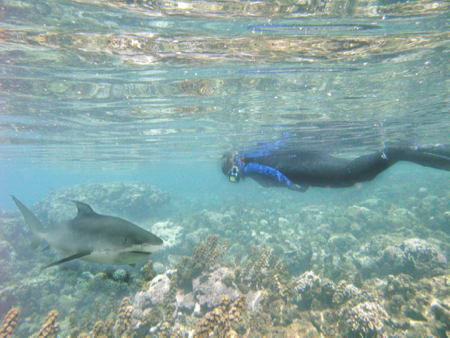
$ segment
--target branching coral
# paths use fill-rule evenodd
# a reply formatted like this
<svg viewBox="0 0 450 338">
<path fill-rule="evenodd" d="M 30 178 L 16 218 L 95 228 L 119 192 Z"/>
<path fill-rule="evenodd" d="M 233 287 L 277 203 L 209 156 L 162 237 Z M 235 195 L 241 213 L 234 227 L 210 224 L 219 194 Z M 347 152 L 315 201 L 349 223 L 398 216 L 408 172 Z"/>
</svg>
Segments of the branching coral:
<svg viewBox="0 0 450 338">
<path fill-rule="evenodd" d="M 231 327 L 232 324 L 238 322 L 245 307 L 245 296 L 241 295 L 233 302 L 231 302 L 228 296 L 223 296 L 220 305 L 215 308 L 206 314 L 204 318 L 198 323 L 197 328 L 193 337 L 209 337 L 213 333 L 217 333 L 218 337 L 227 337 L 235 332 Z"/>
<path fill-rule="evenodd" d="M 404 274 L 399 274 L 398 276 L 390 275 L 388 277 L 388 282 L 385 289 L 385 293 L 387 297 L 392 297 L 396 295 L 401 295 L 405 301 L 415 296 L 416 292 L 415 288 L 412 284 L 412 277 L 408 275 Z"/>
<path fill-rule="evenodd" d="M 345 281 L 341 281 L 337 286 L 334 294 L 332 299 L 332 303 L 336 306 L 342 305 L 344 303 L 350 299 L 351 299 L 358 296 L 361 292 L 359 289 L 352 284 Z"/>
<path fill-rule="evenodd" d="M 269 288 L 273 291 L 275 295 L 280 296 L 284 298 L 291 294 L 291 289 L 286 275 L 287 270 L 274 253 L 273 249 L 262 246 L 258 249 L 256 246 L 252 246 L 248 260 L 244 269 L 237 268 L 236 275 L 237 279 L 248 288 L 258 290 L 258 289 Z"/>
<path fill-rule="evenodd" d="M 38 333 L 37 337 L 41 338 L 56 338 L 59 331 L 59 323 L 57 320 L 58 315 L 59 315 L 58 311 L 54 310 L 50 311 L 43 325 Z"/>
<path fill-rule="evenodd" d="M 202 272 L 207 270 L 214 265 L 224 252 L 226 250 L 227 242 L 225 239 L 220 246 L 219 243 L 219 235 L 208 235 L 207 240 L 194 248 L 193 256 L 189 257 L 187 256 L 183 257 L 182 263 L 176 265 L 178 278 L 178 285 L 188 289 L 192 288 L 192 280 L 198 277 Z"/>
<path fill-rule="evenodd" d="M 96 322 L 93 328 L 92 333 L 93 338 L 107 338 L 107 328 L 104 322 L 100 320 Z"/>
<path fill-rule="evenodd" d="M 141 276 L 142 274 L 143 279 L 138 279 L 137 278 L 136 283 L 139 288 L 145 290 L 148 286 L 148 282 L 152 281 L 153 279 L 156 275 L 155 271 L 153 269 L 153 263 L 150 259 L 140 270 Z"/>
<path fill-rule="evenodd" d="M 131 323 L 133 308 L 129 297 L 125 297 L 122 301 L 120 307 L 118 315 L 118 319 L 117 319 L 114 327 L 114 331 L 116 336 L 121 337 L 131 329 Z M 125 336 L 129 337 L 129 335 Z"/>
<path fill-rule="evenodd" d="M 388 314 L 382 306 L 373 302 L 365 302 L 351 308 L 346 307 L 341 310 L 340 316 L 339 329 L 349 337 L 375 337 L 382 331 L 384 326 L 383 322 L 388 320 Z"/>
<path fill-rule="evenodd" d="M 143 272 L 145 281 L 151 281 L 156 275 L 155 271 L 153 269 L 153 263 L 150 259 L 141 269 L 141 272 Z"/>
<path fill-rule="evenodd" d="M 307 271 L 300 276 L 294 283 L 294 291 L 298 294 L 297 301 L 300 306 L 306 309 L 310 308 L 314 300 L 321 301 L 322 306 L 326 307 L 331 305 L 332 298 L 336 290 L 334 283 L 331 281 L 326 279 L 322 279 L 318 276 L 312 271 Z"/>
<path fill-rule="evenodd" d="M 0 338 L 8 338 L 12 336 L 12 333 L 15 328 L 17 324 L 20 313 L 20 308 L 18 307 L 12 307 L 14 308 L 10 309 L 5 318 L 2 324 L 2 326 L 0 330 Z"/>
</svg>

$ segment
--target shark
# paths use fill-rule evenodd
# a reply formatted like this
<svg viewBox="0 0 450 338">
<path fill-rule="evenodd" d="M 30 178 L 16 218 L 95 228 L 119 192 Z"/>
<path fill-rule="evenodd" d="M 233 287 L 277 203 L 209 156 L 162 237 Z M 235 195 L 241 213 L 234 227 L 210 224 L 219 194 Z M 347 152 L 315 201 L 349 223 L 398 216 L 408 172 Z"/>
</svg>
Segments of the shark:
<svg viewBox="0 0 450 338">
<path fill-rule="evenodd" d="M 117 265 L 128 264 L 134 267 L 136 263 L 148 260 L 151 254 L 158 250 L 163 244 L 163 240 L 150 232 L 126 220 L 116 217 L 97 214 L 88 204 L 77 201 L 72 201 L 77 206 L 77 214 L 75 218 L 58 224 L 52 224 L 44 228 L 38 218 L 21 202 L 16 197 L 11 196 L 24 218 L 33 235 L 30 247 L 31 250 L 36 250 L 44 238 L 48 244 L 44 250 L 52 248 L 68 256 L 67 257 L 42 267 L 41 270 L 61 264 L 76 259 L 97 263 Z"/>
</svg>

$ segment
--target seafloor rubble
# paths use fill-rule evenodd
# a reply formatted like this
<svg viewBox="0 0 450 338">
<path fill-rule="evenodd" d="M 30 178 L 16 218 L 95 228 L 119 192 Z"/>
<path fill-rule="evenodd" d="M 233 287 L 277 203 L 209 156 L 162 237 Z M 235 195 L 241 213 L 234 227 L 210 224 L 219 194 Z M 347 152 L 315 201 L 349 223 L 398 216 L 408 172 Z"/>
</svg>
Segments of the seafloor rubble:
<svg viewBox="0 0 450 338">
<path fill-rule="evenodd" d="M 450 193 L 444 189 L 429 190 L 422 189 L 405 197 L 388 196 L 381 190 L 375 196 L 338 203 L 327 202 L 310 204 L 279 195 L 265 203 L 248 201 L 220 201 L 204 205 L 182 200 L 170 201 L 170 195 L 148 186 L 135 184 L 96 184 L 94 193 L 89 185 L 58 190 L 32 208 L 43 221 L 70 218 L 69 211 L 61 208 L 71 199 L 91 200 L 106 213 L 116 206 L 115 213 L 123 217 L 138 219 L 142 225 L 167 240 L 164 247 L 154 255 L 152 260 L 134 269 L 128 266 L 111 267 L 76 261 L 40 272 L 38 268 L 59 256 L 53 252 L 31 253 L 27 251 L 30 234 L 18 212 L 2 211 L 0 229 L 0 315 L 3 320 L 0 337 L 148 337 L 279 337 L 447 337 L 450 332 L 450 282 L 448 278 L 448 265 L 450 218 Z M 158 217 L 147 211 L 163 207 L 166 212 Z"/>
</svg>

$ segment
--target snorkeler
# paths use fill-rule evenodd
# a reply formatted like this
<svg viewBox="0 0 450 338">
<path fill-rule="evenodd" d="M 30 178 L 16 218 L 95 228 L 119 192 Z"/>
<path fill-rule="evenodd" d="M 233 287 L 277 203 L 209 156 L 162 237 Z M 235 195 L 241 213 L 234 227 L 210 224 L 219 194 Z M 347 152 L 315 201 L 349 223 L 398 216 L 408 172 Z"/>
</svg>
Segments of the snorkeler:
<svg viewBox="0 0 450 338">
<path fill-rule="evenodd" d="M 264 187 L 286 187 L 292 190 L 304 192 L 310 187 L 326 187 L 339 188 L 350 187 L 359 182 L 371 181 L 379 174 L 399 161 L 406 161 L 433 168 L 450 171 L 450 147 L 446 145 L 436 145 L 423 147 L 389 147 L 375 153 L 361 156 L 352 160 L 335 157 L 325 153 L 313 151 L 288 151 L 280 150 L 266 151 L 260 154 L 252 154 L 226 153 L 222 158 L 222 172 L 229 177 L 230 182 L 238 183 L 241 178 L 251 177 Z"/>
</svg>

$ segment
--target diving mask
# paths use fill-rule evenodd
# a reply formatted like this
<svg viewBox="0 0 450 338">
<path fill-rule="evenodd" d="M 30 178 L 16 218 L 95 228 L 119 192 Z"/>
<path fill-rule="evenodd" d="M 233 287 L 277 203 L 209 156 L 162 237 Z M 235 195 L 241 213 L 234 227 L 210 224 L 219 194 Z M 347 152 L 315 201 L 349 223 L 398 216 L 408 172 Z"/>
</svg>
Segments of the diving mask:
<svg viewBox="0 0 450 338">
<path fill-rule="evenodd" d="M 234 183 L 238 183 L 240 180 L 239 169 L 237 167 L 233 167 L 229 172 L 228 174 L 229 176 L 229 181 Z"/>
</svg>

